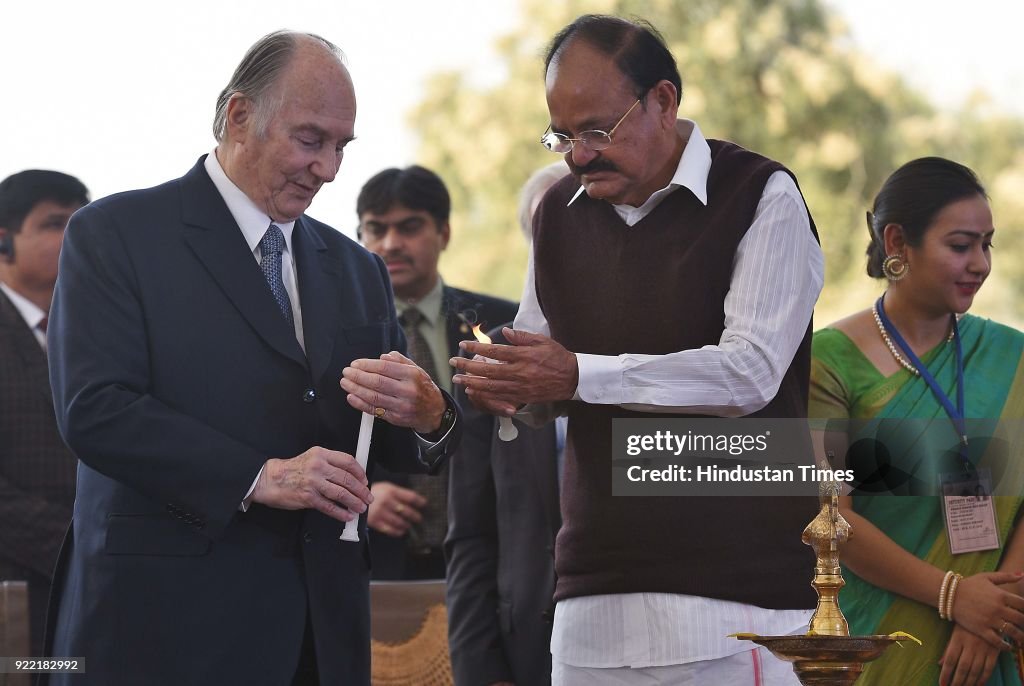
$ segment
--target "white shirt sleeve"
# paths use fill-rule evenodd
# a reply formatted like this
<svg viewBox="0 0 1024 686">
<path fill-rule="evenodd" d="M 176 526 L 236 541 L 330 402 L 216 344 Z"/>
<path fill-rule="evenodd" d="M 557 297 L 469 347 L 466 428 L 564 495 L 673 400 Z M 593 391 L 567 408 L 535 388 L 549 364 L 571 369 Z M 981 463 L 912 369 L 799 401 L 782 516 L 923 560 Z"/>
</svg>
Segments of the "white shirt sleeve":
<svg viewBox="0 0 1024 686">
<path fill-rule="evenodd" d="M 262 474 L 265 468 L 265 463 L 259 471 L 243 499 L 242 503 L 239 506 L 238 510 L 246 513 L 251 505 L 251 498 Z"/>
<path fill-rule="evenodd" d="M 527 271 L 519 309 L 513 323 L 513 329 L 550 336 L 550 330 L 547 320 L 540 307 L 535 288 L 535 277 L 533 247 L 532 242 L 529 247 L 528 256 Z"/>
<path fill-rule="evenodd" d="M 579 369 L 578 399 L 594 404 L 615 404 L 634 411 L 707 414 L 717 416 L 743 416 L 761 409 L 775 396 L 803 338 L 824 279 L 824 256 L 809 228 L 809 218 L 797 187 L 789 175 L 779 170 L 770 177 L 754 215 L 753 222 L 737 248 L 730 287 L 724 303 L 725 327 L 718 344 L 664 355 L 627 354 L 611 356 L 576 353 Z M 514 326 L 548 335 L 549 327 L 536 299 L 531 252 L 523 300 Z"/>
</svg>

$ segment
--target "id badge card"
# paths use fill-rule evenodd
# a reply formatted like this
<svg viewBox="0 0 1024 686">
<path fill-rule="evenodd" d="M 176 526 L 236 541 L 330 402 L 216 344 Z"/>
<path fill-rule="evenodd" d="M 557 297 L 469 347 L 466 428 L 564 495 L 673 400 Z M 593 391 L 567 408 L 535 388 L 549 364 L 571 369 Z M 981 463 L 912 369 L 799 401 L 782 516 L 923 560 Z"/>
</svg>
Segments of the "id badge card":
<svg viewBox="0 0 1024 686">
<path fill-rule="evenodd" d="M 1000 547 L 999 534 L 996 523 L 994 501 L 992 497 L 991 472 L 985 467 L 971 472 L 944 473 L 939 476 L 946 530 L 951 553 L 955 555 L 964 553 L 997 549 Z"/>
</svg>

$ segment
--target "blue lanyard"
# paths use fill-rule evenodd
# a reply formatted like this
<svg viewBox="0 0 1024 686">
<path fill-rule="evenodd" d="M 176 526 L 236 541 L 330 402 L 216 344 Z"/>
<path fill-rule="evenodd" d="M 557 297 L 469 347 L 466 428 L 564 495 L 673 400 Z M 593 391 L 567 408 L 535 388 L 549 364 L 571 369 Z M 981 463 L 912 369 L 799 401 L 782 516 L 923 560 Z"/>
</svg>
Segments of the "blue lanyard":
<svg viewBox="0 0 1024 686">
<path fill-rule="evenodd" d="M 959 435 L 961 443 L 960 448 L 960 456 L 964 463 L 965 469 L 970 470 L 972 466 L 968 458 L 966 449 L 968 442 L 966 433 L 962 345 L 957 322 L 954 315 L 952 326 L 956 352 L 956 372 L 957 406 L 954 408 L 950 399 L 927 368 L 913 351 L 885 313 L 883 294 L 876 303 L 880 321 L 891 339 L 899 346 L 910 362 L 918 371 L 923 380 L 927 383 L 936 399 L 940 402 Z"/>
</svg>

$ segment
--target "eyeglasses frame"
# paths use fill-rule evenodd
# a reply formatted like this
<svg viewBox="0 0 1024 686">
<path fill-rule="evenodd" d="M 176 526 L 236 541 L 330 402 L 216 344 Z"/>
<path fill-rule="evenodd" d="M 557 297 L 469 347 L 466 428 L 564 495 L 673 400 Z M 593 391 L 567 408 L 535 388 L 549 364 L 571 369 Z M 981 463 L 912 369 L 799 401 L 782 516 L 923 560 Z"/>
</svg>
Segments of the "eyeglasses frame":
<svg viewBox="0 0 1024 686">
<path fill-rule="evenodd" d="M 607 149 L 614 144 L 613 135 L 626 118 L 642 101 L 646 96 L 646 92 L 643 97 L 637 99 L 608 132 L 605 132 L 598 129 L 592 129 L 581 132 L 579 138 L 573 138 L 551 131 L 551 125 L 548 126 L 540 140 L 541 145 L 551 152 L 558 154 L 569 154 L 574 148 L 576 143 L 581 143 L 590 150 L 596 152 Z M 583 137 L 587 134 L 600 134 L 608 139 L 608 145 L 600 148 L 595 148 L 585 142 Z M 563 152 L 557 151 L 545 144 L 545 140 L 550 136 L 555 136 L 559 141 L 567 143 L 570 145 L 569 149 Z"/>
</svg>

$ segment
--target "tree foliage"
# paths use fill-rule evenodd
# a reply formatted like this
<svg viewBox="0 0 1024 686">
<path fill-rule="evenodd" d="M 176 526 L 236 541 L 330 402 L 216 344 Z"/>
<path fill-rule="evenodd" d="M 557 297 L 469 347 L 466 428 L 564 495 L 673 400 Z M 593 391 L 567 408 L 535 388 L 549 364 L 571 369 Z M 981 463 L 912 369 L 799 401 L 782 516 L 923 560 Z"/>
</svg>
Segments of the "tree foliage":
<svg viewBox="0 0 1024 686">
<path fill-rule="evenodd" d="M 869 238 L 864 214 L 885 177 L 901 163 L 921 155 L 940 155 L 961 161 L 977 171 L 991 193 L 997 226 L 997 269 L 979 300 L 980 312 L 1011 322 L 1024 322 L 1024 300 L 1016 297 L 1024 286 L 1024 269 L 1014 257 L 1023 246 L 1021 224 L 1024 206 L 1024 121 L 993 111 L 981 95 L 954 113 L 939 111 L 894 74 L 879 68 L 853 45 L 841 20 L 820 0 L 571 0 L 561 3 L 523 0 L 521 26 L 499 40 L 497 48 L 506 71 L 501 82 L 482 86 L 472 83 L 468 72 L 444 72 L 430 79 L 424 100 L 410 116 L 421 139 L 419 160 L 446 179 L 453 196 L 453 243 L 441 267 L 449 281 L 516 298 L 521 290 L 527 250 L 515 221 L 518 190 L 531 172 L 555 159 L 537 143 L 548 122 L 542 75 L 544 47 L 557 30 L 584 12 L 643 17 L 661 31 L 678 62 L 684 85 L 680 116 L 697 120 L 706 136 L 729 139 L 783 162 L 796 173 L 820 233 L 826 260 L 826 284 L 816 315 L 819 325 L 866 306 L 882 286 L 864 275 L 864 252 Z"/>
</svg>

